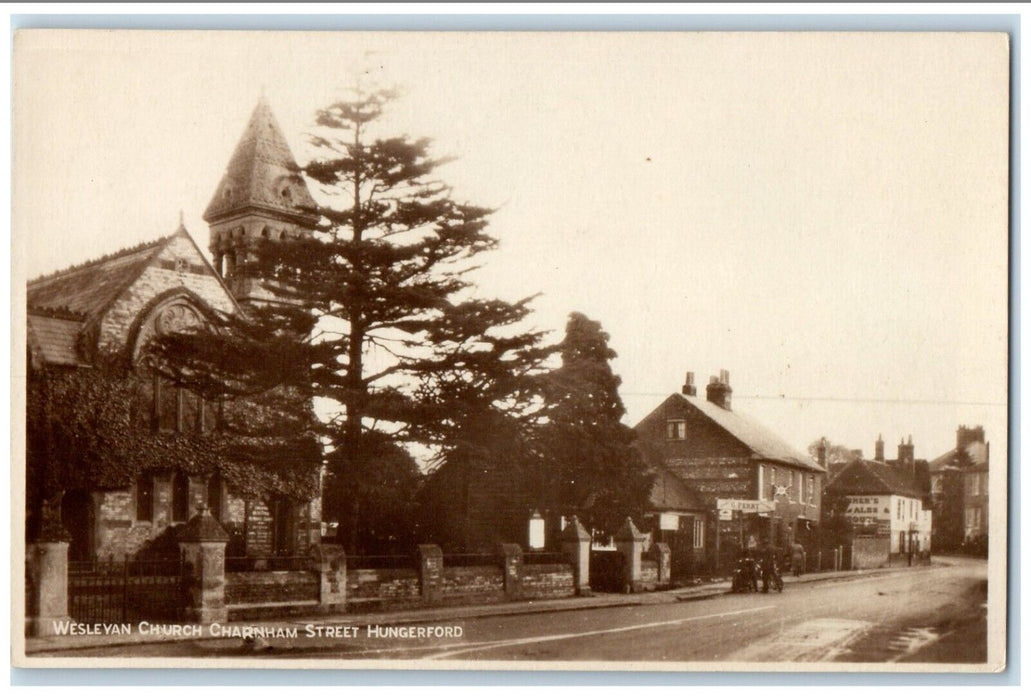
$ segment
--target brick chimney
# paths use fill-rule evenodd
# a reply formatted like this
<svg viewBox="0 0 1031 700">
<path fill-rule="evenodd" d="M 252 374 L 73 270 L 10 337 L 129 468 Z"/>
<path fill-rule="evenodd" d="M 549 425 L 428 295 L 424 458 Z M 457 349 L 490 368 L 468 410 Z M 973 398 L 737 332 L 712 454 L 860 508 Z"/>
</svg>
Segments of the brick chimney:
<svg viewBox="0 0 1031 700">
<path fill-rule="evenodd" d="M 828 442 L 826 438 L 822 436 L 817 447 L 817 461 L 822 467 L 827 468 L 828 464 Z"/>
<path fill-rule="evenodd" d="M 729 371 L 721 369 L 719 376 L 711 376 L 710 381 L 706 388 L 707 396 L 707 400 L 727 410 L 731 410 L 731 400 L 732 390 L 729 383 Z"/>
<path fill-rule="evenodd" d="M 898 466 L 912 474 L 914 469 L 914 447 L 911 434 L 908 439 L 908 443 L 901 440 L 898 448 Z"/>
<path fill-rule="evenodd" d="M 885 461 L 884 454 L 884 448 L 885 444 L 883 438 L 880 433 L 877 440 L 875 443 L 875 461 L 883 463 Z"/>
<path fill-rule="evenodd" d="M 682 388 L 682 394 L 689 396 L 696 396 L 697 390 L 694 384 L 694 372 L 686 372 L 685 382 Z"/>
</svg>

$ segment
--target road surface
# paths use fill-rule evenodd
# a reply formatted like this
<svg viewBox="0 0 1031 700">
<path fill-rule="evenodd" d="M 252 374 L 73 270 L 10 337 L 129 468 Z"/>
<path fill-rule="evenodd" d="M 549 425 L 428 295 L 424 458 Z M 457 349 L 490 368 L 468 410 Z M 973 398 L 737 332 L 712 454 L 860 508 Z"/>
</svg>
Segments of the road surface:
<svg viewBox="0 0 1031 700">
<path fill-rule="evenodd" d="M 926 662 L 985 663 L 986 659 L 986 569 L 984 561 L 956 559 L 941 567 L 916 567 L 839 580 L 809 581 L 788 576 L 783 594 L 717 595 L 709 599 L 607 608 L 464 619 L 460 617 L 422 625 L 430 637 L 384 638 L 386 628 L 355 627 L 354 637 L 308 637 L 300 623 L 297 638 L 261 640 L 257 645 L 237 639 L 193 640 L 59 652 L 63 656 L 251 657 L 325 659 L 424 659 L 546 661 L 756 662 Z M 449 628 L 451 636 L 433 636 Z"/>
</svg>

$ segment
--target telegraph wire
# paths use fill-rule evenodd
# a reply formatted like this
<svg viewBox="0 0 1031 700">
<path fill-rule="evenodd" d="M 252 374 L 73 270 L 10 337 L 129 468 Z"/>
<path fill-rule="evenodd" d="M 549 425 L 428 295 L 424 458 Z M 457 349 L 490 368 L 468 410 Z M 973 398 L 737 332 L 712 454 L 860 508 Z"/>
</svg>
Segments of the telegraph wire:
<svg viewBox="0 0 1031 700">
<path fill-rule="evenodd" d="M 812 402 L 861 403 L 942 405 L 998 407 L 1007 407 L 1007 403 L 980 401 L 966 401 L 927 399 L 898 399 L 876 398 L 863 398 L 820 396 L 762 395 L 744 395 L 734 394 L 734 399 L 757 400 L 768 400 Z M 623 396 L 644 396 L 655 397 L 668 396 L 670 392 L 619 392 Z"/>
</svg>

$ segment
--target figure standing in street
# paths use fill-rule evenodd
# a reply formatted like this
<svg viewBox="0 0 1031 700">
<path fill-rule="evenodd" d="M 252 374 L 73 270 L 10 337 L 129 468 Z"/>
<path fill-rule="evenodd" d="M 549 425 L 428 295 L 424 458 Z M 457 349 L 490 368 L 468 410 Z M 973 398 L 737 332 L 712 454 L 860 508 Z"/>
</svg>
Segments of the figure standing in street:
<svg viewBox="0 0 1031 700">
<path fill-rule="evenodd" d="M 806 553 L 804 548 L 800 543 L 796 542 L 792 545 L 791 552 L 791 562 L 792 572 L 794 576 L 799 577 L 804 573 L 806 564 Z"/>
</svg>

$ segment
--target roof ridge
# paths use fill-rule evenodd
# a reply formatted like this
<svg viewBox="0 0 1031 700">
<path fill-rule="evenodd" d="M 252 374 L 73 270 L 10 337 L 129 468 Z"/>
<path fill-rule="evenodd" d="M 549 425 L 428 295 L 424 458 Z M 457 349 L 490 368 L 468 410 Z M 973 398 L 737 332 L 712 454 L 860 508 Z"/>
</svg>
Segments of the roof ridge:
<svg viewBox="0 0 1031 700">
<path fill-rule="evenodd" d="M 113 260 L 120 257 L 140 252 L 150 247 L 159 245 L 169 240 L 174 234 L 170 234 L 151 240 L 128 246 L 108 254 L 63 268 L 40 276 L 28 281 L 28 286 L 53 279 L 74 272 L 78 272 L 89 267 Z"/>
<path fill-rule="evenodd" d="M 27 306 L 27 314 L 71 321 L 82 321 L 86 319 L 86 315 L 82 313 L 71 310 L 67 305 L 56 307 L 50 307 L 38 304 L 32 305 Z"/>
</svg>

